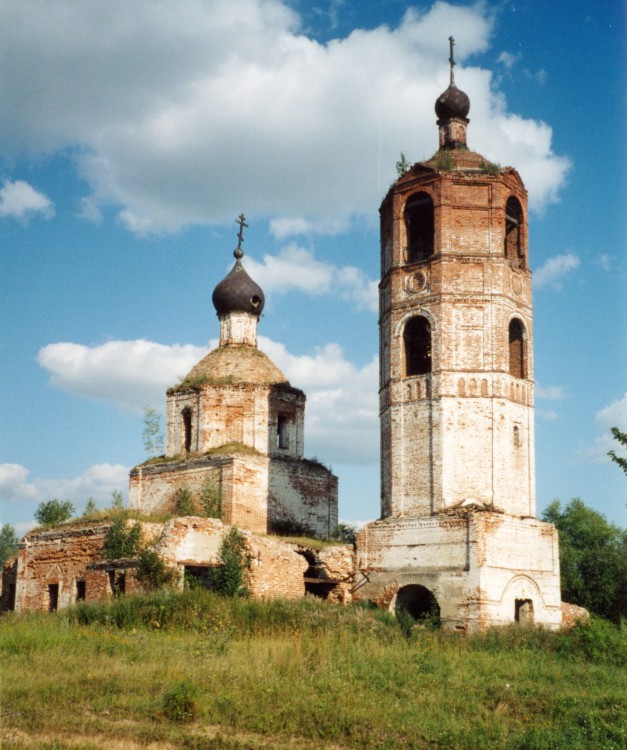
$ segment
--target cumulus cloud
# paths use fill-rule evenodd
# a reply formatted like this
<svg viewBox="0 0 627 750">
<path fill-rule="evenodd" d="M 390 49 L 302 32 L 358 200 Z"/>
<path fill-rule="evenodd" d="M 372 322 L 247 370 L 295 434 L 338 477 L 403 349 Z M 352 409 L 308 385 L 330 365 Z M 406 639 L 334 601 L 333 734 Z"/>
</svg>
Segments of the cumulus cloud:
<svg viewBox="0 0 627 750">
<path fill-rule="evenodd" d="M 554 386 L 552 385 L 546 386 L 536 383 L 535 390 L 535 395 L 538 399 L 551 400 L 560 400 L 564 398 L 564 390 L 562 386 Z"/>
<path fill-rule="evenodd" d="M 563 282 L 574 271 L 580 267 L 580 260 L 578 256 L 572 253 L 567 253 L 553 257 L 547 260 L 541 267 L 534 271 L 534 288 L 551 287 L 558 290 L 562 288 Z"/>
<path fill-rule="evenodd" d="M 627 391 L 623 397 L 613 402 L 599 411 L 595 416 L 595 421 L 602 434 L 597 436 L 593 445 L 582 452 L 584 457 L 594 462 L 605 463 L 610 461 L 607 454 L 610 449 L 614 450 L 619 456 L 625 452 L 611 434 L 610 429 L 616 427 L 623 432 L 627 432 Z"/>
<path fill-rule="evenodd" d="M 330 343 L 308 355 L 293 355 L 281 344 L 265 337 L 259 337 L 259 346 L 283 371 L 293 385 L 307 392 L 306 429 L 307 453 L 333 463 L 373 463 L 378 457 L 378 358 L 362 366 L 349 362 L 338 344 Z M 147 403 L 161 407 L 165 388 L 173 384 L 193 366 L 208 350 L 186 344 L 169 346 L 141 340 L 137 341 L 112 341 L 100 346 L 92 347 L 67 343 L 52 344 L 39 351 L 39 363 L 51 373 L 51 384 L 78 396 L 106 400 L 125 410 L 139 411 Z M 26 487 L 26 476 L 21 476 L 22 485 Z M 82 477 L 81 481 L 84 486 L 90 477 Z M 58 490 L 70 491 L 64 485 Z"/>
<path fill-rule="evenodd" d="M 61 479 L 31 478 L 29 470 L 20 464 L 0 464 L 0 499 L 6 502 L 15 501 L 37 503 L 54 498 L 73 501 L 78 512 L 82 509 L 88 497 L 92 497 L 101 507 L 110 506 L 112 491 L 119 490 L 126 494 L 129 468 L 119 464 L 102 463 L 91 466 L 78 477 Z"/>
<path fill-rule="evenodd" d="M 0 6 L 0 88 L 2 92 L 3 128 L 0 149 L 4 154 L 70 152 L 90 190 L 88 216 L 107 203 L 118 207 L 120 221 L 136 234 L 173 230 L 191 223 L 229 222 L 244 207 L 248 217 L 276 219 L 272 230 L 282 238 L 305 231 L 334 231 L 374 215 L 381 197 L 395 176 L 394 165 L 402 150 L 412 162 L 431 155 L 438 147 L 433 104 L 448 84 L 447 50 L 442 45 L 442 28 L 456 35 L 457 81 L 472 99 L 470 144 L 493 161 L 515 165 L 524 177 L 532 206 L 539 209 L 557 198 L 569 166 L 568 160 L 553 153 L 551 129 L 544 123 L 511 115 L 489 71 L 467 65 L 473 54 L 487 50 L 494 19 L 483 2 L 466 7 L 437 1 L 425 11 L 409 8 L 396 27 L 381 26 L 322 43 L 303 32 L 299 14 L 281 0 L 185 0 L 157 5 L 149 0 L 94 2 L 5 0 Z"/>
<path fill-rule="evenodd" d="M 109 400 L 124 410 L 140 412 L 144 405 L 162 406 L 165 388 L 175 384 L 208 352 L 207 348 L 184 345 L 167 346 L 141 339 L 129 341 L 112 341 L 93 347 L 67 342 L 49 344 L 38 352 L 38 363 L 51 373 L 50 383 L 55 387 L 88 398 Z"/>
<path fill-rule="evenodd" d="M 49 198 L 24 181 L 20 180 L 13 181 L 4 180 L 3 185 L 0 189 L 0 217 L 9 217 L 24 221 L 38 214 L 48 219 L 54 215 L 53 204 Z"/>
<path fill-rule="evenodd" d="M 327 262 L 317 260 L 311 251 L 293 243 L 281 249 L 277 255 L 264 255 L 262 263 L 247 257 L 246 266 L 251 275 L 266 292 L 281 293 L 297 290 L 313 296 L 332 294 L 355 304 L 358 308 L 378 312 L 378 285 L 376 281 L 368 279 L 362 270 L 352 266 L 339 267 Z"/>
</svg>

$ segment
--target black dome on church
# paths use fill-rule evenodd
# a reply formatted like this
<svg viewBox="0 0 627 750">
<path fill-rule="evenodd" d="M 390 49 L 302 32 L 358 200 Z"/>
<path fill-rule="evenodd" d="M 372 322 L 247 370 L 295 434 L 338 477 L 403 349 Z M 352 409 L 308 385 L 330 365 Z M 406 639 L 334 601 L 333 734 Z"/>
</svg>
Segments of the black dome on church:
<svg viewBox="0 0 627 750">
<path fill-rule="evenodd" d="M 231 271 L 215 288 L 212 297 L 213 304 L 219 316 L 234 312 L 243 312 L 259 316 L 261 315 L 265 301 L 264 293 L 259 285 L 251 279 L 241 263 L 240 258 L 243 254 L 241 250 L 235 250 L 236 261 Z"/>
<path fill-rule="evenodd" d="M 436 114 L 440 120 L 444 120 L 452 118 L 466 118 L 470 108 L 470 101 L 466 93 L 457 88 L 452 82 L 447 89 L 437 99 L 435 105 L 435 110 Z"/>
</svg>

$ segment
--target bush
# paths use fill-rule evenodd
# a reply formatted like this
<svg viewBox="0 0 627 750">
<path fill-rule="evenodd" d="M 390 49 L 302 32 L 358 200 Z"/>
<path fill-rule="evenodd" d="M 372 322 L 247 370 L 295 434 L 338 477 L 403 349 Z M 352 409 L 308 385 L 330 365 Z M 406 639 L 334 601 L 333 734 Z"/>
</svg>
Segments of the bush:
<svg viewBox="0 0 627 750">
<path fill-rule="evenodd" d="M 35 519 L 40 525 L 53 526 L 61 524 L 70 519 L 73 515 L 75 511 L 73 504 L 69 501 L 60 501 L 56 499 L 40 503 L 37 508 L 34 515 Z"/>
<path fill-rule="evenodd" d="M 213 587 L 217 592 L 227 596 L 241 596 L 247 593 L 245 582 L 245 567 L 246 563 L 245 550 L 245 539 L 239 530 L 234 526 L 229 528 L 223 537 L 219 551 L 221 565 L 213 571 Z"/>
<path fill-rule="evenodd" d="M 210 518 L 221 518 L 222 512 L 222 498 L 221 489 L 218 483 L 210 478 L 208 478 L 203 483 L 201 487 L 199 500 L 203 510 L 204 515 Z"/>
<path fill-rule="evenodd" d="M 155 590 L 169 585 L 174 581 L 175 575 L 175 571 L 167 567 L 163 560 L 154 549 L 148 548 L 144 548 L 139 552 L 137 567 L 135 573 L 136 578 L 143 587 L 150 590 Z"/>
<path fill-rule="evenodd" d="M 178 490 L 176 498 L 176 513 L 180 516 L 189 516 L 197 514 L 192 493 L 188 487 L 184 486 Z"/>
<path fill-rule="evenodd" d="M 347 524 L 339 523 L 331 533 L 330 535 L 330 539 L 349 544 L 355 544 L 356 540 L 357 530 L 354 526 Z"/>
<path fill-rule="evenodd" d="M 105 559 L 110 560 L 114 560 L 124 558 L 132 558 L 138 553 L 140 542 L 141 530 L 139 524 L 136 523 L 128 529 L 126 525 L 126 519 L 123 515 L 114 520 L 106 535 L 103 547 L 103 554 Z"/>
<path fill-rule="evenodd" d="M 182 680 L 165 693 L 163 700 L 163 711 L 166 717 L 171 721 L 179 723 L 191 721 L 195 719 L 197 715 L 197 700 L 199 692 L 198 686 L 187 680 Z"/>
</svg>

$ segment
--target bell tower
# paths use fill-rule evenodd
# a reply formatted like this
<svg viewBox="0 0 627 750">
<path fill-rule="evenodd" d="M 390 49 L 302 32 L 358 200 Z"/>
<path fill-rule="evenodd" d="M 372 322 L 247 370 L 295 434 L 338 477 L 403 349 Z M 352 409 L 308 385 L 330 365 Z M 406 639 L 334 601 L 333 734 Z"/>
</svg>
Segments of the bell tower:
<svg viewBox="0 0 627 750">
<path fill-rule="evenodd" d="M 416 618 L 437 615 L 446 627 L 464 630 L 500 623 L 533 621 L 554 627 L 561 622 L 557 533 L 553 526 L 535 519 L 532 323 L 531 275 L 528 262 L 527 192 L 515 168 L 498 166 L 467 147 L 469 97 L 455 85 L 453 43 L 450 37 L 450 84 L 435 102 L 440 147 L 431 159 L 415 164 L 393 184 L 381 204 L 380 359 L 381 519 L 362 528 L 357 540 L 358 596 L 394 610 L 404 609 Z"/>
<path fill-rule="evenodd" d="M 466 133 L 470 103 L 467 95 L 455 86 L 451 43 L 451 84 L 435 103 L 440 148 L 432 159 L 415 165 L 392 186 L 381 207 L 380 360 L 380 399 L 382 462 L 382 517 L 427 516 L 466 504 L 476 504 L 518 516 L 535 515 L 531 277 L 528 266 L 527 227 L 527 192 L 515 169 L 499 167 L 466 147 Z"/>
</svg>

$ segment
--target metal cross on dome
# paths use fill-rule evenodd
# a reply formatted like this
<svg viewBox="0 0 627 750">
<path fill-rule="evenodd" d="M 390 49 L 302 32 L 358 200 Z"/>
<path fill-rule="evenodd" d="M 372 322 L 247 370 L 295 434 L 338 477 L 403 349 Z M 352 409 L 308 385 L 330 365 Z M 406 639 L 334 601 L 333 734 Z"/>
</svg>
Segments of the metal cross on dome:
<svg viewBox="0 0 627 750">
<path fill-rule="evenodd" d="M 454 86 L 454 67 L 455 63 L 454 58 L 454 49 L 455 41 L 453 36 L 449 36 L 450 54 L 449 60 L 450 64 L 450 84 Z"/>
<path fill-rule="evenodd" d="M 248 228 L 249 225 L 245 223 L 245 216 L 242 212 L 239 217 L 235 221 L 235 223 L 239 224 L 238 243 L 237 247 L 234 252 L 235 257 L 239 259 L 239 258 L 243 257 L 244 254 L 241 246 L 244 240 L 243 233 L 244 227 Z"/>
</svg>

